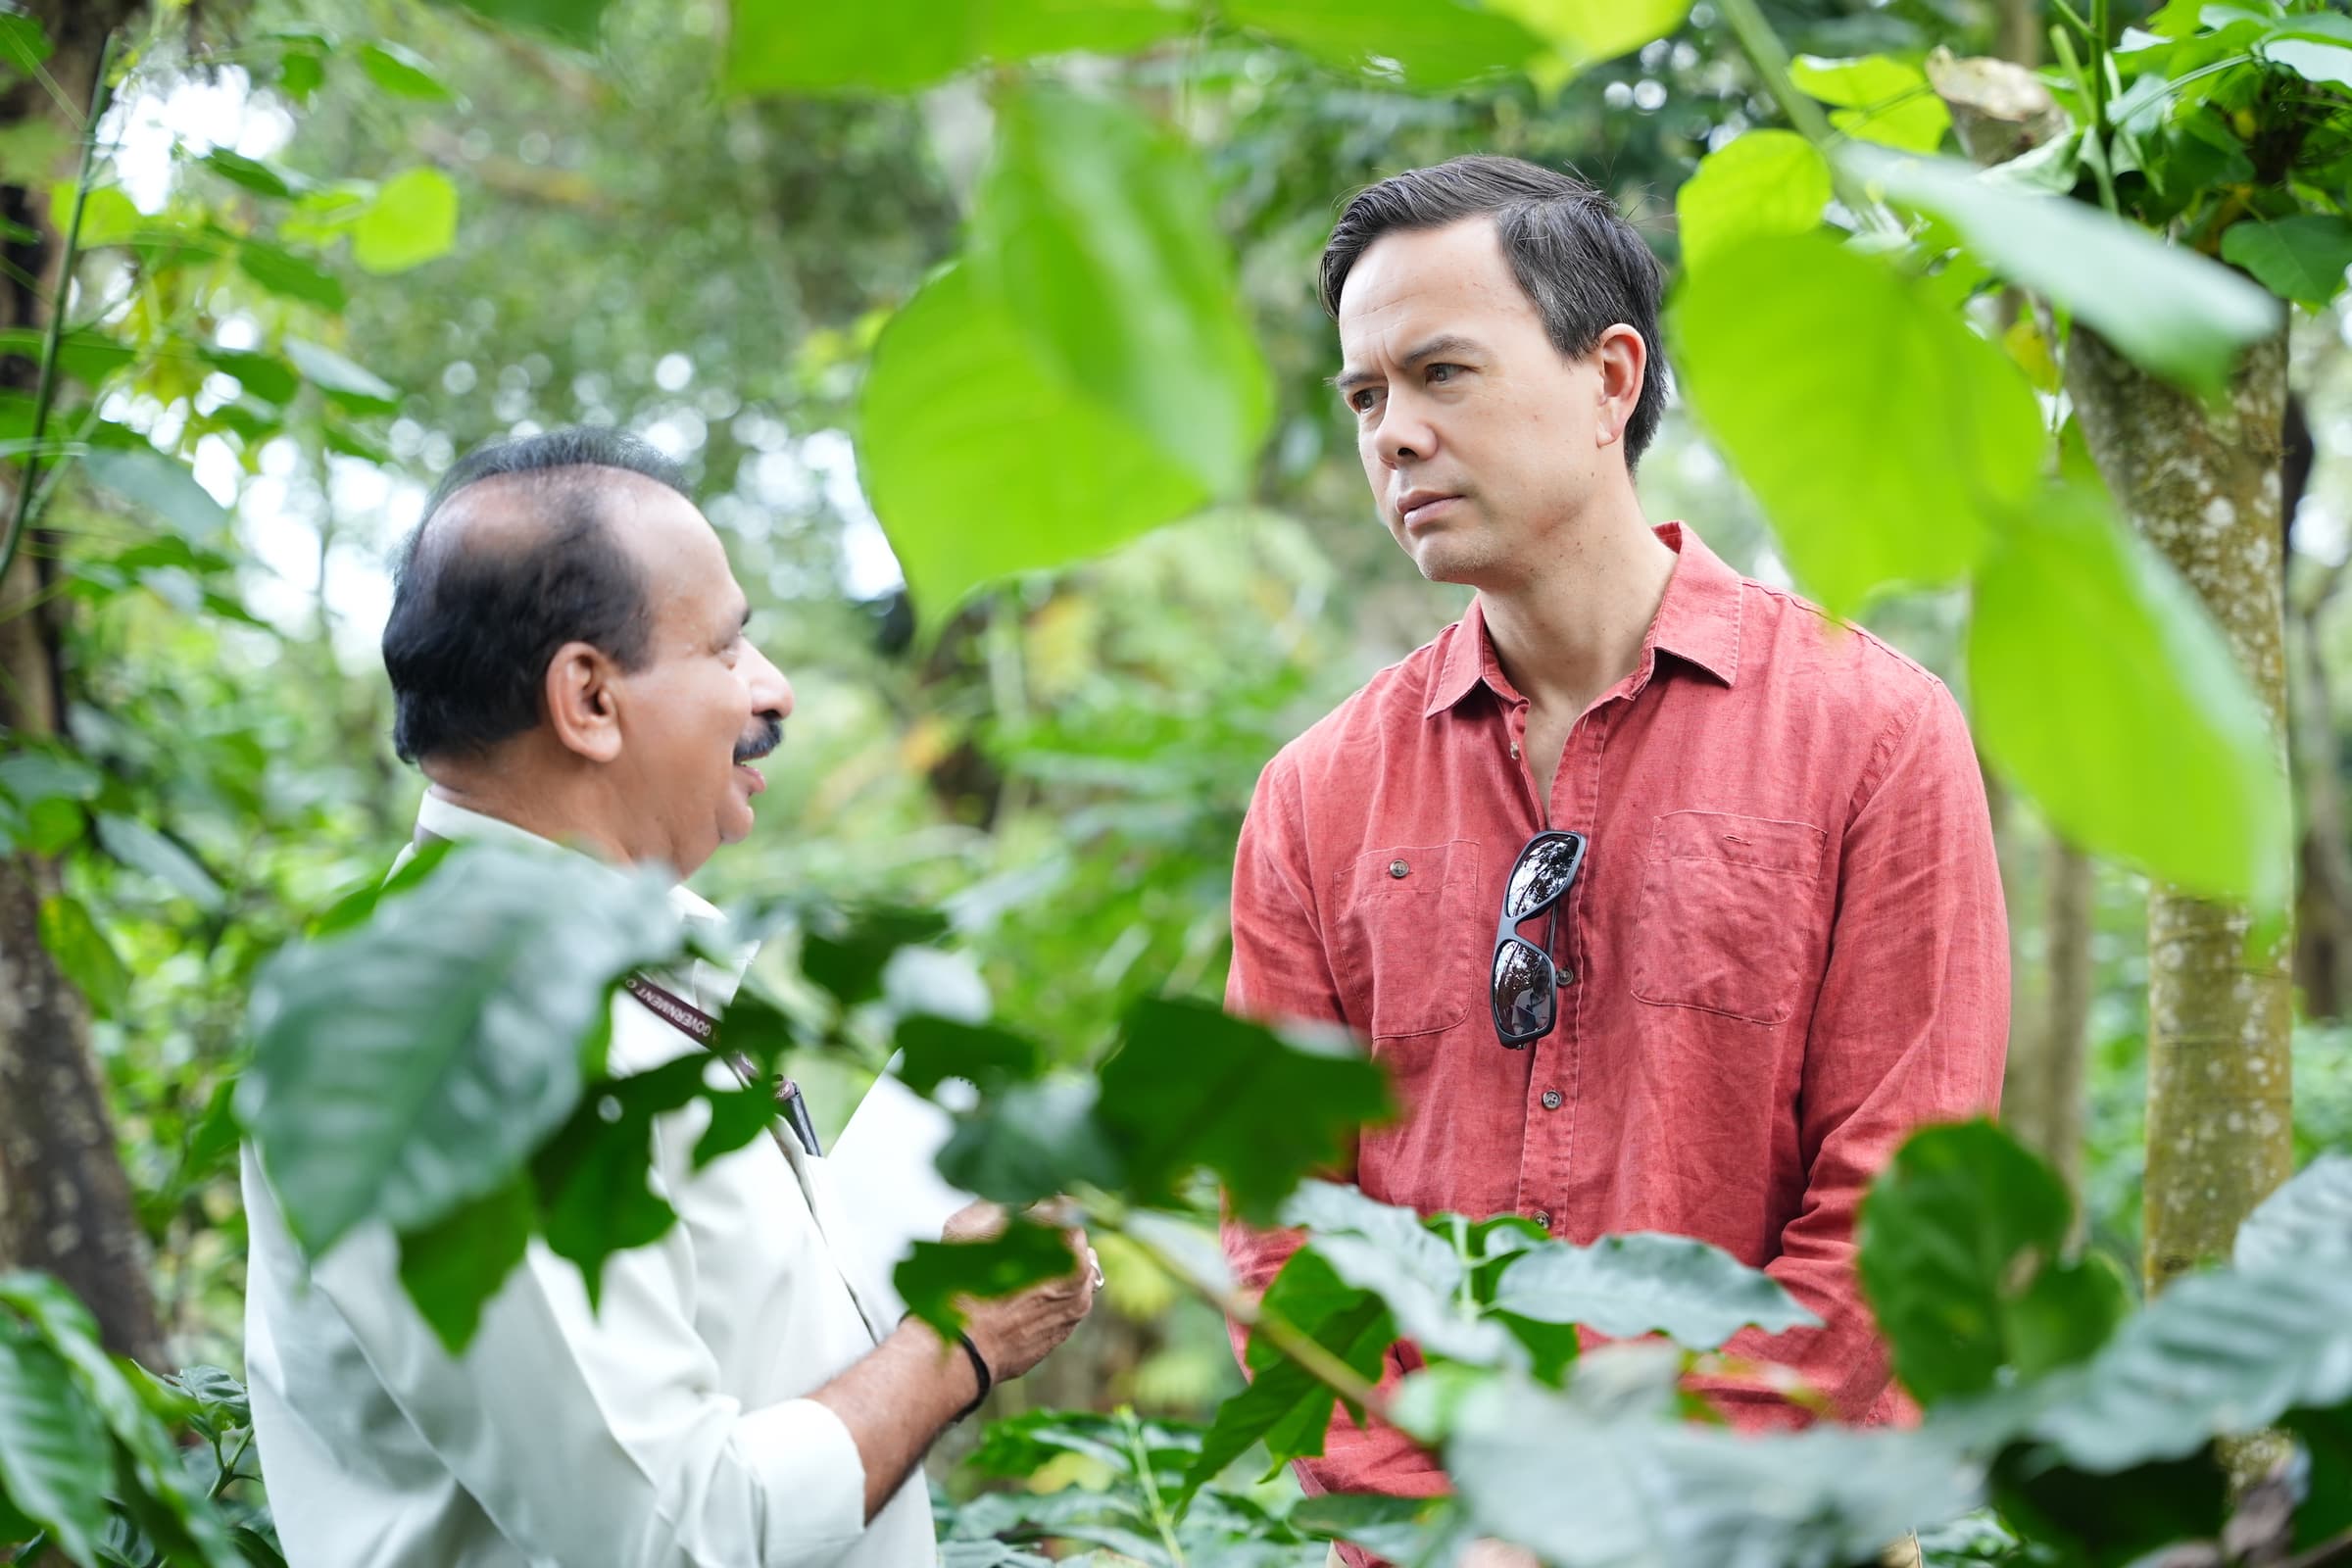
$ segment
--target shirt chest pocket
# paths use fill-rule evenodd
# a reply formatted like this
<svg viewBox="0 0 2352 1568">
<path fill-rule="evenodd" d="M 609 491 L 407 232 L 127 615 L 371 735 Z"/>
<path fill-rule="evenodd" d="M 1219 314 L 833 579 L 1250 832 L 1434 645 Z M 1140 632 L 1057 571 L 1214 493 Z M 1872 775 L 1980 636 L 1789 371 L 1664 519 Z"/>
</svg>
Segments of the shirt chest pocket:
<svg viewBox="0 0 2352 1568">
<path fill-rule="evenodd" d="M 1808 823 L 1688 809 L 1656 817 L 1637 907 L 1632 992 L 1642 1003 L 1702 1009 L 1773 1026 L 1788 1021 L 1804 987 L 1807 965 L 1819 963 L 1819 881 L 1828 834 Z"/>
<path fill-rule="evenodd" d="M 1484 997 L 1483 974 L 1493 929 L 1493 910 L 1479 917 L 1479 844 L 1461 838 L 1445 844 L 1390 847 L 1367 852 L 1335 873 L 1334 906 L 1340 912 L 1333 955 L 1351 1024 L 1375 1039 L 1439 1032 L 1458 1025 Z"/>
</svg>

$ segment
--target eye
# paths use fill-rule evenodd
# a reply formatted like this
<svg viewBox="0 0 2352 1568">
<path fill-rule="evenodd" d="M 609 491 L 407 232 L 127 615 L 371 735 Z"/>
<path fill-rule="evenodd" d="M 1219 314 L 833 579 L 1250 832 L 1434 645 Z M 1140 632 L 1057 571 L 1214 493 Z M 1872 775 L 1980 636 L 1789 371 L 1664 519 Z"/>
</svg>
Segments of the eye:
<svg viewBox="0 0 2352 1568">
<path fill-rule="evenodd" d="M 1351 392 L 1348 396 L 1348 405 L 1358 413 L 1368 412 L 1374 404 L 1377 394 L 1374 388 L 1364 387 Z"/>
<path fill-rule="evenodd" d="M 1443 384 L 1455 379 L 1462 370 L 1462 367 L 1450 364 L 1442 363 L 1429 366 L 1425 376 L 1433 384 Z"/>
</svg>

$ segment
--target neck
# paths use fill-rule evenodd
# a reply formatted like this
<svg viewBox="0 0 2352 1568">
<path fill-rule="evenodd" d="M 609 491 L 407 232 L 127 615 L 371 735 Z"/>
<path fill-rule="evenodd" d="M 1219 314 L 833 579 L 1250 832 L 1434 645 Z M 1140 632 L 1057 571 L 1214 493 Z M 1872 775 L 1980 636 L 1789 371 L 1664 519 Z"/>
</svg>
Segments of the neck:
<svg viewBox="0 0 2352 1568">
<path fill-rule="evenodd" d="M 1634 670 L 1676 565 L 1677 554 L 1651 531 L 1629 482 L 1563 529 L 1508 582 L 1480 590 L 1486 625 L 1505 676 L 1538 709 L 1576 714 Z"/>
<path fill-rule="evenodd" d="M 593 780 L 575 775 L 544 779 L 531 772 L 437 762 L 427 769 L 432 796 L 462 808 L 501 820 L 553 842 L 583 850 L 616 864 L 634 863 L 650 858 L 636 850 L 613 825 Z"/>
</svg>

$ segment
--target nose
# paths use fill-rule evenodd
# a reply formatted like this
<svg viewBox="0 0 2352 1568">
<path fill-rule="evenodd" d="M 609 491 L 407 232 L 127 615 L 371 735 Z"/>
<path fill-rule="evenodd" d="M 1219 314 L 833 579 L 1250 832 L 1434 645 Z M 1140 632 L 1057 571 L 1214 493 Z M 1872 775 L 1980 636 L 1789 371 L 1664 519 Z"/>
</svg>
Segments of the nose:
<svg viewBox="0 0 2352 1568">
<path fill-rule="evenodd" d="M 794 709 L 794 693 L 789 681 L 765 655 L 755 646 L 749 649 L 750 660 L 747 681 L 755 712 L 764 715 L 772 714 L 779 719 L 789 717 Z"/>
<path fill-rule="evenodd" d="M 1425 413 L 1410 396 L 1393 393 L 1385 403 L 1372 436 L 1375 452 L 1382 464 L 1392 468 L 1430 459 L 1435 453 L 1437 442 L 1436 432 Z"/>
</svg>

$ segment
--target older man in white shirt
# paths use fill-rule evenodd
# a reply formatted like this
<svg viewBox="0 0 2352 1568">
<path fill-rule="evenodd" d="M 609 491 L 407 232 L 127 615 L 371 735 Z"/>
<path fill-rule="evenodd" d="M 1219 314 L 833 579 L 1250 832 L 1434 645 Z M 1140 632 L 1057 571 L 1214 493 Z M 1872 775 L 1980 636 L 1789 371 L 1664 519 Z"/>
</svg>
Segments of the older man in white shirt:
<svg viewBox="0 0 2352 1568">
<path fill-rule="evenodd" d="M 1065 1338 L 1091 1306 L 1094 1280 L 1078 1275 L 969 1309 L 965 1345 L 883 1316 L 837 1243 L 844 1234 L 821 1159 L 790 1138 L 758 1141 L 696 1171 L 691 1155 L 706 1113 L 699 1104 L 656 1124 L 653 1181 L 679 1216 L 662 1240 L 609 1259 L 595 1308 L 575 1268 L 538 1243 L 491 1302 L 465 1355 L 450 1356 L 401 1290 L 395 1238 L 379 1224 L 353 1234 L 313 1263 L 295 1247 L 250 1148 L 242 1174 L 252 1232 L 246 1351 L 255 1424 L 277 1527 L 293 1568 L 503 1568 L 507 1565 L 829 1565 L 910 1568 L 937 1558 L 920 1458 L 993 1380 L 1019 1377 Z M 661 863 L 683 875 L 749 832 L 761 778 L 750 764 L 775 747 L 793 700 L 784 676 L 744 638 L 749 607 L 715 535 L 658 453 L 611 431 L 558 431 L 475 453 L 442 483 L 403 560 L 384 651 L 398 705 L 396 746 L 430 778 L 417 837 L 568 847 L 615 862 Z M 692 1025 L 723 1011 L 742 971 L 698 960 L 615 996 L 609 1059 L 614 1072 L 642 1071 L 705 1047 Z M 716 921 L 718 912 L 681 886 L 672 900 L 682 921 Z"/>
</svg>

